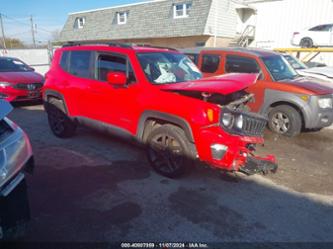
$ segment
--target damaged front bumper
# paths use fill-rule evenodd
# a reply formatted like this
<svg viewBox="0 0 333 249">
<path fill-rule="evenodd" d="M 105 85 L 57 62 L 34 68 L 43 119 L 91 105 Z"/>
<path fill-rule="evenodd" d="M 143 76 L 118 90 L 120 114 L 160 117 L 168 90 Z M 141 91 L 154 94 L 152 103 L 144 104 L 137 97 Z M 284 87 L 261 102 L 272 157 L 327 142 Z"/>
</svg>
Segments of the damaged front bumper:
<svg viewBox="0 0 333 249">
<path fill-rule="evenodd" d="M 256 145 L 264 144 L 264 139 L 261 137 L 255 137 L 231 135 L 226 133 L 223 133 L 219 127 L 209 127 L 201 131 L 201 138 L 205 138 L 197 148 L 200 160 L 205 162 L 215 168 L 225 171 L 242 172 L 248 175 L 259 173 L 265 174 L 270 172 L 275 173 L 278 167 L 276 161 L 275 156 L 271 155 L 264 157 L 257 156 L 254 154 Z"/>
<path fill-rule="evenodd" d="M 252 157 L 248 157 L 246 162 L 244 166 L 239 169 L 239 171 L 248 175 L 251 175 L 260 173 L 265 174 L 272 173 L 276 173 L 278 166 L 275 162 L 275 158 L 271 156 L 266 157 L 268 158 Z"/>
</svg>

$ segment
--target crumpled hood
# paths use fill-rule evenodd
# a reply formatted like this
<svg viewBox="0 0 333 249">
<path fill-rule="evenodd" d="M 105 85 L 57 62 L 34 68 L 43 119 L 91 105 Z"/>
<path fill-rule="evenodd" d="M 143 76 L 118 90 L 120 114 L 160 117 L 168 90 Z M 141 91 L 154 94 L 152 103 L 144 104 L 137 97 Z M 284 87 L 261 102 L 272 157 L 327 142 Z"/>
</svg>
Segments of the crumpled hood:
<svg viewBox="0 0 333 249">
<path fill-rule="evenodd" d="M 316 74 L 320 75 L 324 75 L 325 76 L 333 79 L 333 67 L 312 67 L 314 68 L 309 68 L 300 70 L 300 71 Z"/>
<path fill-rule="evenodd" d="M 312 77 L 300 77 L 292 80 L 284 81 L 287 83 L 307 90 L 312 92 L 314 94 L 318 95 L 333 94 L 333 84 L 324 80 L 311 78 Z"/>
<path fill-rule="evenodd" d="M 239 74 L 235 73 L 233 74 L 228 74 L 220 76 L 205 78 L 193 81 L 184 82 L 178 83 L 174 83 L 162 85 L 159 86 L 161 90 L 174 91 L 194 91 L 210 93 L 216 93 L 220 94 L 225 95 L 245 89 L 252 85 L 256 83 L 258 76 L 257 74 Z"/>
<path fill-rule="evenodd" d="M 0 120 L 1 120 L 7 116 L 12 110 L 13 109 L 12 105 L 8 102 L 4 100 L 0 100 Z"/>
<path fill-rule="evenodd" d="M 8 82 L 13 83 L 41 83 L 43 80 L 43 76 L 35 72 L 31 71 L 28 72 L 0 72 L 0 81 Z"/>
</svg>

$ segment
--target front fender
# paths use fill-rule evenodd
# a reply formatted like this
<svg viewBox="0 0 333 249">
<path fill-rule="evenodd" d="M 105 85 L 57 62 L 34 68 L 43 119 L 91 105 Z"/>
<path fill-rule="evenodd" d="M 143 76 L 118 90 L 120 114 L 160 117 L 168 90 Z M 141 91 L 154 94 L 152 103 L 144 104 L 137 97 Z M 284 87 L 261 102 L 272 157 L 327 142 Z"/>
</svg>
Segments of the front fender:
<svg viewBox="0 0 333 249">
<path fill-rule="evenodd" d="M 310 122 L 310 118 L 312 115 L 312 111 L 310 107 L 309 103 L 301 99 L 301 94 L 299 94 L 269 89 L 265 91 L 264 99 L 264 103 L 260 109 L 260 113 L 267 116 L 272 106 L 273 105 L 278 103 L 285 104 L 290 104 L 293 106 L 297 107 L 301 112 L 304 119 L 306 125 Z"/>
</svg>

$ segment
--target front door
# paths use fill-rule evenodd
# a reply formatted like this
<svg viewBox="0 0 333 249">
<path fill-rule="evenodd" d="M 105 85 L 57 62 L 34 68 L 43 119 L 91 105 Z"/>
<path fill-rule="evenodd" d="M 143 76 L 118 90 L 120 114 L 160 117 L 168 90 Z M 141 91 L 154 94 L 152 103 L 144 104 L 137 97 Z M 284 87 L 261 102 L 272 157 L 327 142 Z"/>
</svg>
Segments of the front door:
<svg viewBox="0 0 333 249">
<path fill-rule="evenodd" d="M 87 95 L 87 107 L 91 117 L 97 120 L 129 131 L 133 129 L 134 122 L 137 116 L 139 115 L 137 105 L 138 85 L 130 62 L 126 55 L 109 53 L 98 53 L 96 57 L 95 66 L 95 80 L 91 81 Z M 108 72 L 125 72 L 128 80 L 126 86 L 120 86 L 112 85 L 107 82 L 107 76 Z"/>
</svg>

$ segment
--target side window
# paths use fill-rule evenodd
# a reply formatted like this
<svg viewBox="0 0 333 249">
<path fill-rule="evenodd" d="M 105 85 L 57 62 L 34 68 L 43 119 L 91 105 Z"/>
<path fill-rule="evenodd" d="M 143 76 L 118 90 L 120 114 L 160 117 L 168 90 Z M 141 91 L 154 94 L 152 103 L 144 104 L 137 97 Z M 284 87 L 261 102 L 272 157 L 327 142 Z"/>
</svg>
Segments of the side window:
<svg viewBox="0 0 333 249">
<path fill-rule="evenodd" d="M 315 27 L 314 27 L 309 30 L 311 31 L 330 31 L 332 27 L 332 25 L 320 25 Z"/>
<path fill-rule="evenodd" d="M 88 51 L 71 51 L 70 54 L 69 73 L 76 76 L 84 78 L 92 78 L 91 69 L 90 65 L 91 65 L 92 52 Z"/>
<path fill-rule="evenodd" d="M 218 55 L 211 55 L 205 54 L 207 55 L 203 55 L 202 60 L 202 62 L 201 71 L 205 73 L 214 73 L 217 71 L 220 64 L 220 56 Z"/>
<path fill-rule="evenodd" d="M 64 71 L 68 71 L 68 65 L 70 52 L 68 51 L 64 51 L 61 56 L 60 65 L 60 66 Z"/>
<path fill-rule="evenodd" d="M 239 56 L 228 55 L 226 58 L 225 71 L 228 73 L 259 73 L 260 71 L 260 69 L 257 63 L 254 59 L 245 57 Z"/>
<path fill-rule="evenodd" d="M 199 58 L 198 54 L 186 54 L 189 58 L 190 60 L 191 58 L 192 62 L 196 64 L 197 66 L 198 64 L 198 56 Z"/>
<path fill-rule="evenodd" d="M 136 79 L 132 68 L 130 63 L 129 62 L 125 57 L 113 55 L 101 54 L 98 58 L 97 62 L 96 71 L 96 78 L 101 81 L 107 81 L 107 73 L 110 72 L 122 72 L 126 73 L 128 80 L 128 84 L 135 82 L 136 82 Z"/>
</svg>

